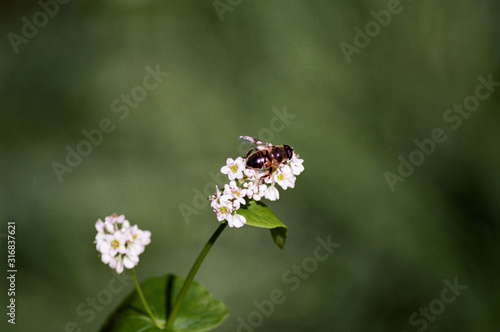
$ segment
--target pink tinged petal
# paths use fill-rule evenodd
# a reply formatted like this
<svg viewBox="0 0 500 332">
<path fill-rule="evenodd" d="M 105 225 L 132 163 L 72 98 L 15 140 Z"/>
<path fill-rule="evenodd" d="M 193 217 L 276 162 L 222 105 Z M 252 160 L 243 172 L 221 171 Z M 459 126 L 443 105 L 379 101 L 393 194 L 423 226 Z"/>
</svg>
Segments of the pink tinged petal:
<svg viewBox="0 0 500 332">
<path fill-rule="evenodd" d="M 234 161 L 232 158 L 228 158 L 226 161 L 226 166 L 223 166 L 221 169 L 221 173 L 226 174 L 230 173 L 230 169 Z"/>
<path fill-rule="evenodd" d="M 115 218 L 115 222 L 121 224 L 125 222 L 129 223 L 128 222 L 127 220 L 126 220 L 124 215 L 121 215 Z"/>
<path fill-rule="evenodd" d="M 225 184 L 224 189 L 224 195 L 228 196 L 228 194 L 229 196 L 231 192 L 231 188 L 229 184 Z M 233 182 L 235 181 L 230 181 Z"/>
<path fill-rule="evenodd" d="M 218 205 L 220 205 L 220 204 L 218 200 L 214 200 L 213 202 L 212 200 L 211 206 L 214 211 L 214 213 L 217 209 Z"/>
<path fill-rule="evenodd" d="M 226 166 L 225 166 L 221 167 L 221 168 L 220 172 L 224 174 L 228 174 L 229 170 L 230 169 Z"/>
</svg>

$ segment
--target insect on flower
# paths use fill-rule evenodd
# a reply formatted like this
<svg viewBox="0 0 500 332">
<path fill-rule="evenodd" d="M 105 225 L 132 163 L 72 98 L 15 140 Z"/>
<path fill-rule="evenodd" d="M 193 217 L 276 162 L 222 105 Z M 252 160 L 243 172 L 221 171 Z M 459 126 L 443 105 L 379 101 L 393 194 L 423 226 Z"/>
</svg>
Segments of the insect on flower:
<svg viewBox="0 0 500 332">
<path fill-rule="evenodd" d="M 294 152 L 293 148 L 288 145 L 279 145 L 275 146 L 270 143 L 261 141 L 253 137 L 247 136 L 239 136 L 240 140 L 255 147 L 249 150 L 246 156 L 246 164 L 247 168 L 253 169 L 259 173 L 261 179 L 269 179 L 280 166 L 292 159 Z"/>
</svg>

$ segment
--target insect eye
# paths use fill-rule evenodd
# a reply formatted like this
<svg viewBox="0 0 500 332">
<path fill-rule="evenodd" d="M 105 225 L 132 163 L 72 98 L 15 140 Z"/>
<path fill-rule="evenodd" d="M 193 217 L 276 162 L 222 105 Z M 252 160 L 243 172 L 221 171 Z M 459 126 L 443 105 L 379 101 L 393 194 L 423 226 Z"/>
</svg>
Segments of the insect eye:
<svg viewBox="0 0 500 332">
<path fill-rule="evenodd" d="M 288 158 L 288 159 L 292 159 L 293 155 L 293 148 L 289 147 L 291 146 L 285 145 L 285 150 L 287 154 Z"/>
</svg>

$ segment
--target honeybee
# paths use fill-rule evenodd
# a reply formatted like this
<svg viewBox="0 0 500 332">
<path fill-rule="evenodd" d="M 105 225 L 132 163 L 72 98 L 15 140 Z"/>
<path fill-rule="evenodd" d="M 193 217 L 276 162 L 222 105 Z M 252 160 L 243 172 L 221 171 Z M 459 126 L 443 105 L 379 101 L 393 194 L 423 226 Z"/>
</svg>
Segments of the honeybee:
<svg viewBox="0 0 500 332">
<path fill-rule="evenodd" d="M 292 147 L 288 145 L 281 145 L 275 146 L 269 143 L 261 141 L 255 138 L 248 136 L 239 136 L 239 138 L 242 142 L 255 146 L 246 154 L 246 167 L 257 171 L 261 173 L 261 178 L 269 178 L 277 169 L 280 165 L 292 159 L 294 151 Z"/>
</svg>

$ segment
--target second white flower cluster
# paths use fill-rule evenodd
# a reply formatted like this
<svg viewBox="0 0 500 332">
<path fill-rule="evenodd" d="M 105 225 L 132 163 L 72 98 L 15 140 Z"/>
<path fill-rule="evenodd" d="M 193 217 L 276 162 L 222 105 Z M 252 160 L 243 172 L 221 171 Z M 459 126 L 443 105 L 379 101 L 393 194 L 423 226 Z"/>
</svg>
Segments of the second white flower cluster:
<svg viewBox="0 0 500 332">
<path fill-rule="evenodd" d="M 150 242 L 151 232 L 139 229 L 137 225 L 131 226 L 128 220 L 126 220 L 124 215 L 119 215 L 114 214 L 106 217 L 104 222 L 99 218 L 95 226 L 97 233 L 94 243 L 96 243 L 96 249 L 100 252 L 102 262 L 108 265 L 119 273 L 123 272 L 124 267 L 131 269 L 139 263 L 139 256 Z"/>
<path fill-rule="evenodd" d="M 235 159 L 227 158 L 226 165 L 221 168 L 221 172 L 228 175 L 230 181 L 229 184 L 225 184 L 223 193 L 216 186 L 216 193 L 210 197 L 211 202 L 211 206 L 216 214 L 219 221 L 227 220 L 229 226 L 238 228 L 243 226 L 246 222 L 246 218 L 236 212 L 242 205 L 246 204 L 245 198 L 251 199 L 258 201 L 264 198 L 274 201 L 279 199 L 279 192 L 275 185 L 277 184 L 286 190 L 288 188 L 294 188 L 296 177 L 304 170 L 303 161 L 299 156 L 294 153 L 292 158 L 283 163 L 272 173 L 268 174 L 262 171 L 246 167 L 246 159 L 241 157 Z"/>
</svg>

